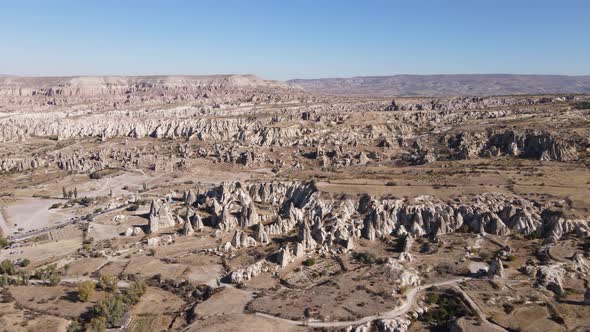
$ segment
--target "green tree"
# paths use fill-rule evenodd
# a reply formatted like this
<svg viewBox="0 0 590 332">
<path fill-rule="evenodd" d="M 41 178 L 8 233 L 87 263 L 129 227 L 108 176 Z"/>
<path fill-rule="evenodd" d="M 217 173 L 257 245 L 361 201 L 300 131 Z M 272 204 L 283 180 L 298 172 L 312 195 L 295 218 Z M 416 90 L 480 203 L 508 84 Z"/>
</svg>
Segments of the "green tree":
<svg viewBox="0 0 590 332">
<path fill-rule="evenodd" d="M 59 284 L 61 280 L 61 276 L 56 272 L 49 274 L 48 282 L 50 286 L 55 286 Z"/>
<path fill-rule="evenodd" d="M 15 269 L 14 265 L 11 260 L 5 259 L 7 260 L 3 260 L 0 264 L 0 273 L 3 274 L 13 275 L 15 273 Z"/>
<path fill-rule="evenodd" d="M 6 239 L 1 235 L 0 236 L 0 249 L 8 246 L 9 245 L 9 241 Z"/>
<path fill-rule="evenodd" d="M 104 317 L 106 320 L 106 325 L 110 327 L 116 326 L 116 325 L 122 318 L 126 310 L 126 306 L 120 298 L 111 294 L 107 294 L 104 299 L 100 300 L 94 308 L 95 315 Z"/>
<path fill-rule="evenodd" d="M 30 276 L 28 272 L 26 271 L 19 271 L 18 275 L 17 282 L 19 285 L 23 285 L 25 286 L 29 284 Z"/>
<path fill-rule="evenodd" d="M 91 319 L 87 326 L 87 331 L 90 332 L 105 332 L 106 330 L 106 317 L 100 316 Z"/>
<path fill-rule="evenodd" d="M 76 320 L 71 322 L 67 329 L 67 332 L 83 332 L 84 330 L 83 326 Z M 106 330 L 106 327 L 105 328 Z"/>
<path fill-rule="evenodd" d="M 4 287 L 9 285 L 9 278 L 7 274 L 3 274 L 1 275 L 0 276 L 0 286 Z"/>
<path fill-rule="evenodd" d="M 146 287 L 145 283 L 142 281 L 138 281 L 133 283 L 122 291 L 122 300 L 125 304 L 130 305 L 136 304 L 144 293 L 145 293 Z"/>
<path fill-rule="evenodd" d="M 119 280 L 118 280 L 117 276 L 105 274 L 100 277 L 99 284 L 100 288 L 110 293 L 114 293 L 118 290 L 118 286 L 117 285 Z"/>
<path fill-rule="evenodd" d="M 74 190 L 73 195 L 75 200 L 76 199 L 78 198 L 78 194 L 77 187 L 75 187 Z"/>
<path fill-rule="evenodd" d="M 21 267 L 26 267 L 31 264 L 30 260 L 25 258 L 24 260 L 23 258 L 22 262 L 21 260 L 19 264 Z"/>
<path fill-rule="evenodd" d="M 93 281 L 82 281 L 78 286 L 78 296 L 80 300 L 80 301 L 85 302 L 89 301 L 89 299 L 93 296 L 96 285 Z"/>
<path fill-rule="evenodd" d="M 62 187 L 62 197 L 65 199 L 69 198 L 68 197 L 68 193 L 65 187 Z"/>
<path fill-rule="evenodd" d="M 59 273 L 55 264 L 53 264 L 45 268 L 41 268 L 36 270 L 33 275 L 35 278 L 40 280 L 53 286 L 58 284 L 61 280 Z"/>
</svg>

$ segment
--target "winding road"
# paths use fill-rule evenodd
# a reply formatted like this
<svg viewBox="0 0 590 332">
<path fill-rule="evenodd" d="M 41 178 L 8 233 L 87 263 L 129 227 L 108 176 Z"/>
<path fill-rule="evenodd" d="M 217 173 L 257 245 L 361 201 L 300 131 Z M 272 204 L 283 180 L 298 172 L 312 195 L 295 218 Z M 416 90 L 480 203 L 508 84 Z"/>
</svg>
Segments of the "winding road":
<svg viewBox="0 0 590 332">
<path fill-rule="evenodd" d="M 360 325 L 377 320 L 387 320 L 397 318 L 408 313 L 416 302 L 416 297 L 419 292 L 431 287 L 444 286 L 451 286 L 463 295 L 471 308 L 479 318 L 486 326 L 493 330 L 502 331 L 506 331 L 504 328 L 489 321 L 483 312 L 475 302 L 458 284 L 462 282 L 475 279 L 470 277 L 464 277 L 456 279 L 428 284 L 409 289 L 406 293 L 406 301 L 399 307 L 385 313 L 364 317 L 360 319 L 352 321 L 335 321 L 329 322 L 314 320 L 303 321 L 301 320 L 292 320 L 278 317 L 267 314 L 256 312 L 255 315 L 293 325 L 305 326 L 321 328 L 340 327 L 339 328 Z"/>
<path fill-rule="evenodd" d="M 303 325 L 311 327 L 343 327 L 354 326 L 377 320 L 386 319 L 394 319 L 407 313 L 416 302 L 416 295 L 421 291 L 436 286 L 455 286 L 460 282 L 474 279 L 469 277 L 464 277 L 456 279 L 423 285 L 410 289 L 406 293 L 406 301 L 399 307 L 385 313 L 364 317 L 360 319 L 352 321 L 336 321 L 328 322 L 313 320 L 306 321 L 298 320 L 293 320 L 277 317 L 263 313 L 255 312 L 256 315 L 294 325 Z"/>
</svg>

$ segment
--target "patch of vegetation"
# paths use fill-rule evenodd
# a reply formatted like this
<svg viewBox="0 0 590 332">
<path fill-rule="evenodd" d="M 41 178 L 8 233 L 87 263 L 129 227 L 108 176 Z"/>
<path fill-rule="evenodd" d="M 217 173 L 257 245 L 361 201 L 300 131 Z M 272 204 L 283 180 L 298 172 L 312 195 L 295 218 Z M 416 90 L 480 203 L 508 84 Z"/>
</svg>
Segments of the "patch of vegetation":
<svg viewBox="0 0 590 332">
<path fill-rule="evenodd" d="M 434 305 L 438 303 L 439 299 L 439 293 L 433 292 L 429 293 L 427 293 L 425 299 L 426 303 L 430 305 Z"/>
<path fill-rule="evenodd" d="M 508 314 L 509 314 L 514 311 L 515 308 L 514 305 L 513 305 L 509 303 L 505 303 L 502 305 L 505 313 Z"/>
<path fill-rule="evenodd" d="M 96 285 L 93 281 L 82 281 L 78 286 L 78 298 L 83 302 L 87 302 L 91 298 L 94 293 Z"/>
<path fill-rule="evenodd" d="M 72 321 L 68 327 L 67 330 L 67 332 L 83 332 L 84 330 L 83 326 L 77 321 Z"/>
<path fill-rule="evenodd" d="M 93 172 L 89 174 L 89 178 L 94 179 L 100 179 L 113 174 L 117 172 L 117 169 L 111 168 L 105 168 L 107 169 L 98 170 Z"/>
<path fill-rule="evenodd" d="M 30 265 L 31 261 L 28 259 L 26 258 L 22 260 L 19 263 L 19 265 L 22 267 L 28 267 L 26 266 Z"/>
<path fill-rule="evenodd" d="M 103 316 L 99 316 L 91 319 L 92 320 L 88 323 L 86 331 L 93 332 L 102 332 L 106 331 L 106 327 L 107 321 L 105 317 Z"/>
<path fill-rule="evenodd" d="M 63 205 L 60 203 L 55 203 L 51 205 L 49 209 L 51 210 L 52 209 L 56 209 L 61 207 Z"/>
<path fill-rule="evenodd" d="M 94 204 L 94 199 L 86 197 L 82 197 L 84 198 L 80 199 L 78 203 L 86 207 L 90 206 L 90 205 Z"/>
<path fill-rule="evenodd" d="M 0 248 L 4 248 L 10 245 L 10 242 L 1 235 L 0 236 Z"/>
<path fill-rule="evenodd" d="M 556 313 L 552 313 L 550 317 L 550 319 L 557 323 L 558 324 L 562 325 L 565 324 L 565 319 L 563 317 Z"/>
<path fill-rule="evenodd" d="M 308 267 L 315 265 L 316 262 L 314 258 L 310 258 L 306 259 L 306 260 L 302 262 L 302 264 Z"/>
<path fill-rule="evenodd" d="M 118 284 L 119 280 L 117 276 L 105 274 L 100 277 L 99 283 L 99 287 L 105 291 L 111 293 L 115 293 L 118 289 Z"/>
<path fill-rule="evenodd" d="M 114 294 L 114 292 L 108 294 L 92 308 L 93 317 L 87 325 L 87 330 L 92 331 L 103 331 L 107 328 L 119 327 L 121 322 L 129 307 L 137 303 L 146 291 L 146 285 L 141 281 L 132 283 L 129 287 L 122 290 L 120 293 Z"/>
<path fill-rule="evenodd" d="M 526 239 L 531 240 L 537 239 L 541 239 L 543 237 L 541 229 L 534 230 L 536 231 L 529 233 L 531 234 L 526 235 Z"/>
<path fill-rule="evenodd" d="M 590 109 L 590 101 L 579 101 L 581 102 L 577 102 L 573 105 L 575 109 L 580 109 L 578 110 L 586 109 Z"/>
<path fill-rule="evenodd" d="M 78 193 L 77 188 L 76 186 L 73 190 L 69 190 L 69 191 L 64 187 L 62 187 L 62 197 L 65 199 L 72 199 L 77 200 L 78 196 Z"/>
<path fill-rule="evenodd" d="M 10 282 L 10 280 L 7 274 L 4 274 L 0 275 L 0 286 L 3 287 L 8 286 Z"/>
<path fill-rule="evenodd" d="M 126 307 L 121 298 L 110 294 L 107 294 L 104 299 L 98 302 L 96 306 L 92 309 L 96 317 L 105 317 L 105 322 L 108 327 L 114 327 L 118 325 L 122 318 L 125 313 Z"/>
<path fill-rule="evenodd" d="M 434 329 L 447 329 L 450 327 L 450 323 L 456 319 L 461 317 L 470 315 L 469 311 L 462 301 L 459 294 L 450 290 L 445 292 L 431 292 L 426 295 L 426 302 L 431 306 L 430 310 L 418 318 L 421 321 L 425 324 L 428 325 Z"/>
<path fill-rule="evenodd" d="M 0 274 L 14 275 L 16 271 L 13 262 L 7 259 L 5 260 L 3 260 L 0 264 Z"/>
<path fill-rule="evenodd" d="M 373 255 L 369 253 L 366 253 L 354 252 L 352 255 L 355 260 L 365 264 L 371 264 L 375 263 L 376 259 L 377 258 Z"/>
<path fill-rule="evenodd" d="M 45 268 L 41 268 L 36 270 L 33 274 L 33 278 L 40 280 L 52 286 L 58 285 L 61 280 L 61 277 L 59 273 L 55 264 L 52 264 Z"/>
<path fill-rule="evenodd" d="M 33 198 L 37 198 L 50 199 L 51 197 L 51 196 L 47 194 L 42 194 L 36 193 L 32 195 Z"/>
</svg>

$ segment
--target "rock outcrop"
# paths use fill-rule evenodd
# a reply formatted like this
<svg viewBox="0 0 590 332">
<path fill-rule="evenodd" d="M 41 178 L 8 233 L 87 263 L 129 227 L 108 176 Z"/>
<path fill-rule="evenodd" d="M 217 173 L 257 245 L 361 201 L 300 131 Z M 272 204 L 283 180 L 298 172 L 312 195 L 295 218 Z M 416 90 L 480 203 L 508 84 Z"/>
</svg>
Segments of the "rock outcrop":
<svg viewBox="0 0 590 332">
<path fill-rule="evenodd" d="M 149 232 L 152 233 L 158 232 L 161 229 L 167 228 L 175 226 L 175 221 L 170 211 L 167 203 L 162 200 L 156 199 L 151 202 L 149 217 Z"/>
<path fill-rule="evenodd" d="M 563 279 L 565 275 L 565 270 L 561 266 L 557 265 L 545 265 L 543 266 L 539 266 L 536 271 L 536 283 L 540 286 L 544 287 L 549 290 L 553 292 L 557 295 L 562 295 L 564 291 L 563 286 Z"/>
<path fill-rule="evenodd" d="M 567 234 L 583 237 L 590 236 L 590 229 L 586 220 L 565 219 L 562 214 L 549 212 L 548 207 L 515 196 L 496 193 L 486 193 L 469 198 L 461 197 L 446 202 L 430 196 L 421 196 L 411 199 L 399 199 L 364 196 L 355 200 L 349 198 L 337 201 L 322 198 L 313 185 L 295 182 L 274 182 L 258 183 L 254 182 L 247 185 L 236 183 L 226 183 L 203 194 L 209 201 L 210 211 L 218 215 L 217 228 L 226 231 L 255 227 L 254 237 L 259 244 L 267 243 L 272 235 L 286 234 L 294 228 L 298 229 L 296 248 L 300 245 L 303 251 L 313 251 L 323 246 L 332 247 L 338 245 L 344 250 L 350 250 L 354 245 L 354 239 L 361 237 L 371 240 L 388 237 L 392 235 L 403 237 L 405 242 L 400 255 L 401 260 L 412 260 L 409 252 L 413 237 L 431 236 L 454 232 L 460 229 L 477 233 L 486 233 L 503 236 L 516 232 L 524 235 L 541 234 L 547 242 L 555 242 Z M 263 227 L 256 218 L 251 219 L 255 212 L 254 202 L 276 206 L 276 220 Z"/>
<path fill-rule="evenodd" d="M 490 265 L 488 272 L 488 276 L 492 278 L 496 278 L 496 277 L 500 278 L 504 278 L 504 269 L 503 264 L 501 259 L 497 258 L 491 261 L 493 262 Z"/>
<path fill-rule="evenodd" d="M 567 162 L 577 160 L 579 157 L 575 147 L 572 144 L 559 140 L 549 133 L 530 130 L 524 132 L 510 130 L 505 132 L 493 133 L 478 133 L 462 132 L 450 138 L 448 142 L 449 147 L 454 151 L 456 157 L 463 159 L 468 159 L 478 157 L 488 157 L 504 155 L 519 157 L 517 156 L 544 161 L 548 161 L 553 160 Z"/>
</svg>

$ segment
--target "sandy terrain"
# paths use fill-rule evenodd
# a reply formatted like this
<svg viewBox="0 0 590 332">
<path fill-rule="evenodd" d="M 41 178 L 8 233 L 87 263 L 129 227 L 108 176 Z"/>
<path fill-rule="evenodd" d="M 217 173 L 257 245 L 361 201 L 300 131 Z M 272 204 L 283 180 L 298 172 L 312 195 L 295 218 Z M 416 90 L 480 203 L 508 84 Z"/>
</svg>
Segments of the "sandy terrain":
<svg viewBox="0 0 590 332">
<path fill-rule="evenodd" d="M 50 227 L 58 223 L 64 222 L 75 216 L 71 213 L 66 212 L 61 209 L 49 209 L 53 204 L 62 203 L 66 200 L 29 198 L 22 198 L 4 208 L 4 212 L 5 220 L 0 219 L 0 223 L 4 222 L 10 233 L 8 234 L 24 234 L 29 231 L 41 229 L 45 227 Z"/>
<path fill-rule="evenodd" d="M 6 250 L 0 251 L 0 259 L 9 259 L 13 260 L 21 258 L 27 258 L 31 260 L 31 265 L 35 266 L 36 265 L 54 261 L 72 254 L 76 252 L 82 245 L 82 238 L 75 238 L 73 239 L 64 239 L 64 240 L 48 242 L 37 244 L 30 246 L 19 246 Z"/>
<path fill-rule="evenodd" d="M 281 323 L 267 318 L 253 315 L 241 314 L 231 314 L 227 315 L 217 316 L 204 321 L 198 321 L 188 327 L 187 332 L 209 332 L 220 331 L 227 332 L 240 330 L 245 331 L 274 332 L 283 332 L 308 331 L 308 329 L 303 327 L 293 325 L 285 323 Z"/>
<path fill-rule="evenodd" d="M 8 303 L 0 303 L 0 330 L 14 332 L 31 332 L 36 331 L 59 332 L 66 332 L 71 320 L 46 314 L 41 314 L 37 312 L 31 311 L 18 305 L 14 302 Z"/>
<path fill-rule="evenodd" d="M 204 318 L 211 316 L 224 315 L 239 314 L 243 313 L 247 303 L 253 299 L 253 295 L 251 291 L 240 290 L 233 287 L 226 287 L 215 294 L 203 303 L 199 304 L 195 307 L 194 312 L 197 317 Z"/>
<path fill-rule="evenodd" d="M 58 286 L 51 287 L 45 286 L 17 286 L 10 289 L 11 294 L 18 304 L 28 309 L 39 312 L 43 312 L 62 317 L 76 318 L 90 309 L 94 303 L 100 299 L 103 295 L 101 291 L 96 291 L 90 302 L 79 302 L 77 295 L 77 288 L 72 287 Z"/>
</svg>

